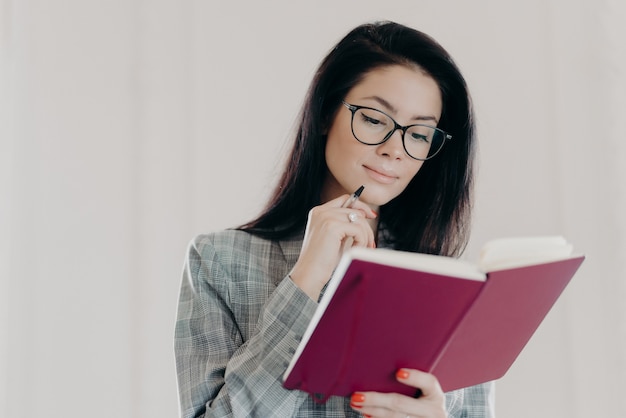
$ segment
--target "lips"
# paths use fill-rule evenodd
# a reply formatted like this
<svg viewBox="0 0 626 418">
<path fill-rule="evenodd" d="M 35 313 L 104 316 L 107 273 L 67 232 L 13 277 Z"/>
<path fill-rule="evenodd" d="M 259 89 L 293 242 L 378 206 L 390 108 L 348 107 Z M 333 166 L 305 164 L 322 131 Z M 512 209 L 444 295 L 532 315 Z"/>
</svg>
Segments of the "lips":
<svg viewBox="0 0 626 418">
<path fill-rule="evenodd" d="M 389 184 L 395 182 L 399 177 L 394 171 L 385 169 L 381 167 L 368 166 L 364 165 L 363 167 L 365 168 L 368 175 L 374 180 L 381 183 L 385 184 Z"/>
</svg>

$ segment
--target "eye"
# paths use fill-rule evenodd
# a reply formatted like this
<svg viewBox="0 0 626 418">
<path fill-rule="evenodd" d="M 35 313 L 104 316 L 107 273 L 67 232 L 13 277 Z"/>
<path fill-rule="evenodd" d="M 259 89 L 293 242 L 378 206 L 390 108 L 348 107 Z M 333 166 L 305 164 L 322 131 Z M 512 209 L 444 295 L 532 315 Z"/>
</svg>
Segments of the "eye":
<svg viewBox="0 0 626 418">
<path fill-rule="evenodd" d="M 425 135 L 421 134 L 416 132 L 412 132 L 410 135 L 410 137 L 413 141 L 418 142 L 430 143 L 429 138 L 427 135 Z"/>
<path fill-rule="evenodd" d="M 408 128 L 407 132 L 405 133 L 405 137 L 408 137 L 412 143 L 417 144 L 422 144 L 427 145 L 431 144 L 434 138 L 436 133 L 435 129 L 426 125 L 413 125 Z"/>
<path fill-rule="evenodd" d="M 387 126 L 387 122 L 385 116 L 374 111 L 368 111 L 364 109 L 359 113 L 361 121 L 364 125 L 368 125 L 374 127 L 381 128 Z"/>
</svg>

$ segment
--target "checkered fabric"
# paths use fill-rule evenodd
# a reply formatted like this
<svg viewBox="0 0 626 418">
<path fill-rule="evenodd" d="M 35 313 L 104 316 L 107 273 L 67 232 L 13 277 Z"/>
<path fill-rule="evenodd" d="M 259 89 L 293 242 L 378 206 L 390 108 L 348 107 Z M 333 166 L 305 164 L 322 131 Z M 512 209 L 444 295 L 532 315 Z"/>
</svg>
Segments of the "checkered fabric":
<svg viewBox="0 0 626 418">
<path fill-rule="evenodd" d="M 288 274 L 297 259 L 302 243 L 302 236 L 291 240 L 277 241 L 266 240 L 241 231 L 227 230 L 221 232 L 198 236 L 190 243 L 183 274 L 175 333 L 175 350 L 181 417 L 320 417 L 333 418 L 362 416 L 349 406 L 349 398 L 332 397 L 324 404 L 318 404 L 305 392 L 282 388 L 282 376 L 315 310 L 317 305 L 289 279 Z M 462 418 L 493 418 L 493 384 L 485 384 L 445 394 L 449 417 Z"/>
</svg>

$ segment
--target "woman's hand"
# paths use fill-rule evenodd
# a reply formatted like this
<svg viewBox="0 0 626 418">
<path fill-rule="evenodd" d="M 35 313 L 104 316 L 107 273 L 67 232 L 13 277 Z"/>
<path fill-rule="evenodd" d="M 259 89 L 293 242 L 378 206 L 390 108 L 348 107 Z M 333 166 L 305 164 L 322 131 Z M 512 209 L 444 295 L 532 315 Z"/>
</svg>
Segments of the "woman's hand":
<svg viewBox="0 0 626 418">
<path fill-rule="evenodd" d="M 445 407 L 445 396 L 436 378 L 431 374 L 411 369 L 401 369 L 396 373 L 396 378 L 403 383 L 421 390 L 422 394 L 418 399 L 395 393 L 357 392 L 351 396 L 351 407 L 368 417 L 421 418 L 444 418 L 448 416 Z"/>
<path fill-rule="evenodd" d="M 329 279 L 342 254 L 344 243 L 352 240 L 351 246 L 375 247 L 375 239 L 373 230 L 368 221 L 376 218 L 377 214 L 363 202 L 359 201 L 354 202 L 351 208 L 343 208 L 342 205 L 349 199 L 350 195 L 343 195 L 324 204 L 313 208 L 309 213 L 303 244 L 299 257 L 290 274 L 293 281 L 316 302 L 323 287 Z"/>
</svg>

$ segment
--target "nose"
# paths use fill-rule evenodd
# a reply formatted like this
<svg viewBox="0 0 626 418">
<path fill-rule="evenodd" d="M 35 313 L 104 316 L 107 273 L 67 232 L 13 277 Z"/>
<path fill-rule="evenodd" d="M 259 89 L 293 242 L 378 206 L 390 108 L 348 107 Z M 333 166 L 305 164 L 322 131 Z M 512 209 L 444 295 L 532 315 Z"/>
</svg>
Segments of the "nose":
<svg viewBox="0 0 626 418">
<path fill-rule="evenodd" d="M 405 153 L 403 143 L 403 133 L 402 129 L 397 128 L 387 140 L 383 144 L 378 145 L 377 152 L 381 155 L 393 158 L 394 159 L 400 159 L 404 157 Z"/>
</svg>

